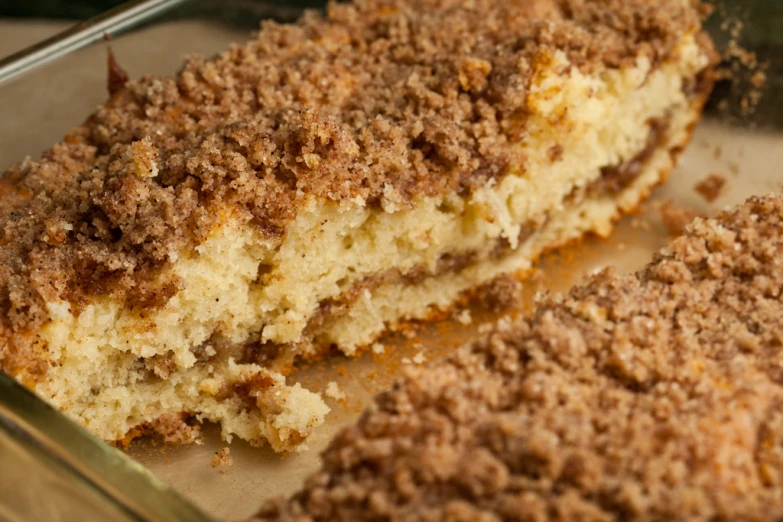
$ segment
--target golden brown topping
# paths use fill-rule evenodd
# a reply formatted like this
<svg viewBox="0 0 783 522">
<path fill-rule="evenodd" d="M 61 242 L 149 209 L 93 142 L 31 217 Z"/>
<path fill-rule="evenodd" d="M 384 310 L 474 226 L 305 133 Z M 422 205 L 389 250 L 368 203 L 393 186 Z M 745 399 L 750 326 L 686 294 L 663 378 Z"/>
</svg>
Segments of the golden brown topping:
<svg viewBox="0 0 783 522">
<path fill-rule="evenodd" d="M 405 379 L 380 397 L 357 425 L 343 430 L 323 455 L 323 470 L 309 479 L 304 490 L 288 502 L 269 502 L 255 520 L 320 521 L 410 520 L 623 521 L 683 520 L 696 521 L 779 520 L 783 513 L 783 340 L 783 263 L 783 197 L 758 197 L 714 220 L 698 220 L 638 275 L 620 276 L 604 270 L 567 294 L 545 297 L 533 317 L 496 332 L 445 361 L 428 368 L 409 368 Z"/>
</svg>

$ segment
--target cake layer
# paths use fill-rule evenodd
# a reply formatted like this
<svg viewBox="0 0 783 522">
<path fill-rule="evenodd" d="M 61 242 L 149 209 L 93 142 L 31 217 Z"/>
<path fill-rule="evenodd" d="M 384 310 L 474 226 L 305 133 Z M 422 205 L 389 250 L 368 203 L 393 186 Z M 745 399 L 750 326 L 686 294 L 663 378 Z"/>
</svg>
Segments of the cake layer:
<svg viewBox="0 0 783 522">
<path fill-rule="evenodd" d="M 409 2 L 401 1 L 332 5 L 326 18 L 311 14 L 293 26 L 266 25 L 255 40 L 210 61 L 193 58 L 175 80 L 147 78 L 129 84 L 39 162 L 28 161 L 6 174 L 2 198 L 4 265 L 0 270 L 4 318 L 0 349 L 1 366 L 103 438 L 115 441 L 151 428 L 172 437 L 174 419 L 189 416 L 221 422 L 225 437 L 235 435 L 282 450 L 296 446 L 329 411 L 317 395 L 285 384 L 284 377 L 301 358 L 313 358 L 334 345 L 349 356 L 403 319 L 426 317 L 434 307 L 447 308 L 461 294 L 505 272 L 527 270 L 540 253 L 590 232 L 608 234 L 613 218 L 632 209 L 671 168 L 698 118 L 710 85 L 711 48 L 700 33 L 697 14 L 689 3 L 671 0 L 667 16 L 657 16 L 644 0 L 628 3 L 604 0 L 591 6 L 566 2 Z"/>
<path fill-rule="evenodd" d="M 781 329 L 783 272 L 783 196 L 755 197 L 712 220 L 697 220 L 638 275 L 620 276 L 608 269 L 589 278 L 566 294 L 543 297 L 531 319 L 501 324 L 488 337 L 427 368 L 411 367 L 392 390 L 381 394 L 357 424 L 340 432 L 323 455 L 323 467 L 292 500 L 267 503 L 255 520 L 296 522 L 385 520 L 676 521 L 775 521 L 783 517 L 783 413 Z"/>
</svg>

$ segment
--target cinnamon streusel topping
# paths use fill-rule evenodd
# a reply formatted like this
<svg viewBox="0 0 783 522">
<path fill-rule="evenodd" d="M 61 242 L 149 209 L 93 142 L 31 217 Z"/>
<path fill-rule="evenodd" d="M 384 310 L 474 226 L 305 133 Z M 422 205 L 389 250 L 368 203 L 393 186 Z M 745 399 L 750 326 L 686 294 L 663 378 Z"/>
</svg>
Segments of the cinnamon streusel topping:
<svg viewBox="0 0 783 522">
<path fill-rule="evenodd" d="M 580 68 L 620 67 L 644 54 L 655 64 L 670 57 L 683 34 L 699 30 L 698 12 L 680 0 L 513 0 L 364 0 L 351 4 L 331 4 L 326 15 L 307 13 L 296 25 L 265 24 L 255 39 L 211 59 L 191 57 L 176 78 L 145 77 L 127 83 L 104 106 L 36 161 L 28 160 L 8 170 L 0 183 L 0 307 L 3 327 L 13 332 L 33 331 L 50 317 L 44 303 L 66 299 L 75 313 L 85 296 L 110 294 L 140 309 L 163 305 L 178 290 L 178 281 L 158 279 L 158 269 L 173 262 L 181 251 L 199 244 L 227 212 L 274 238 L 279 237 L 307 193 L 347 204 L 381 204 L 384 199 L 407 205 L 413 196 L 467 191 L 523 162 L 511 146 L 525 131 L 527 87 L 536 68 L 553 50 L 562 50 Z"/>
<path fill-rule="evenodd" d="M 783 243 L 783 199 L 779 196 L 756 197 L 713 220 L 698 219 L 642 272 L 624 277 L 605 270 L 563 296 L 545 296 L 533 318 L 499 330 L 448 360 L 427 368 L 409 368 L 406 378 L 380 397 L 358 424 L 343 431 L 323 454 L 323 470 L 309 479 L 304 490 L 288 502 L 269 502 L 258 516 L 260 520 L 333 521 L 343 520 L 554 521 L 682 520 L 697 521 L 779 520 L 783 515 Z"/>
</svg>

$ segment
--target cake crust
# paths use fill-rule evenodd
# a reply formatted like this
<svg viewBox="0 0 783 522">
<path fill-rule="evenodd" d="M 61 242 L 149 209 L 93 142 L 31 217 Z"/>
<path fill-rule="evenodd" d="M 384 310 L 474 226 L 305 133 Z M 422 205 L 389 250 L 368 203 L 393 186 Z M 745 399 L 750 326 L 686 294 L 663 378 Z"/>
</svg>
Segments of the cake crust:
<svg viewBox="0 0 783 522">
<path fill-rule="evenodd" d="M 654 65 L 671 57 L 682 34 L 699 30 L 699 18 L 686 2 L 667 0 L 653 4 L 643 0 L 559 1 L 469 2 L 381 0 L 330 6 L 326 16 L 310 13 L 295 25 L 266 24 L 255 40 L 212 59 L 192 57 L 175 79 L 148 77 L 128 82 L 109 102 L 36 161 L 28 160 L 6 171 L 0 190 L 0 307 L 4 330 L 18 333 L 35 330 L 51 316 L 44 303 L 60 299 L 77 304 L 88 296 L 111 295 L 140 310 L 160 308 L 177 292 L 177 280 L 158 278 L 159 269 L 175 260 L 179 252 L 199 244 L 228 212 L 272 237 L 281 235 L 307 193 L 350 204 L 407 206 L 414 195 L 465 192 L 524 163 L 507 144 L 525 131 L 526 93 L 538 61 L 547 60 L 555 49 L 566 53 L 572 64 L 585 69 L 622 66 L 646 55 Z"/>
<path fill-rule="evenodd" d="M 425 368 L 409 368 L 404 379 L 391 390 L 380 395 L 358 423 L 340 433 L 323 455 L 323 467 L 292 500 L 268 502 L 255 520 L 337 521 L 342 520 L 515 520 L 536 521 L 601 520 L 776 520 L 783 516 L 783 438 L 780 319 L 783 315 L 783 270 L 778 260 L 783 252 L 783 196 L 755 197 L 714 219 L 697 219 L 641 272 L 624 277 L 606 269 L 564 295 L 544 296 L 532 318 L 498 326 L 495 332 L 447 360 Z"/>
</svg>

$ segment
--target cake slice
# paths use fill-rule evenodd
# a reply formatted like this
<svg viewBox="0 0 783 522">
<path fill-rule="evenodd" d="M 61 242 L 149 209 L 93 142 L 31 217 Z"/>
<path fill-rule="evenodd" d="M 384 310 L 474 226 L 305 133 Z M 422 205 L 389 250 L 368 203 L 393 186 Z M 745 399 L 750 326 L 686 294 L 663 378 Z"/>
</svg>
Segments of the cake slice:
<svg viewBox="0 0 783 522">
<path fill-rule="evenodd" d="M 392 520 L 485 521 L 777 521 L 783 517 L 783 294 L 783 196 L 756 197 L 714 219 L 697 221 L 637 275 L 620 276 L 606 269 L 565 294 L 544 297 L 532 318 L 504 324 L 486 338 L 427 368 L 412 368 L 392 390 L 381 394 L 357 424 L 342 431 L 323 454 L 323 467 L 290 502 L 269 501 L 254 520 L 299 522 Z"/>
<path fill-rule="evenodd" d="M 293 449 L 329 411 L 318 395 L 284 380 L 300 360 L 313 360 L 335 349 L 352 356 L 383 332 L 408 319 L 425 318 L 500 274 L 527 270 L 541 253 L 589 233 L 608 235 L 613 219 L 632 209 L 666 176 L 688 139 L 710 89 L 714 51 L 701 29 L 698 9 L 688 0 L 570 0 L 462 1 L 364 0 L 351 4 L 331 4 L 324 15 L 309 12 L 296 25 L 265 24 L 252 40 L 211 59 L 191 57 L 175 78 L 144 77 L 119 87 L 106 104 L 36 161 L 27 160 L 7 171 L 0 186 L 0 367 L 106 440 L 123 440 L 151 430 L 170 440 L 191 440 L 198 432 L 186 419 L 218 421 L 226 437 L 234 435 L 281 450 Z"/>
</svg>

